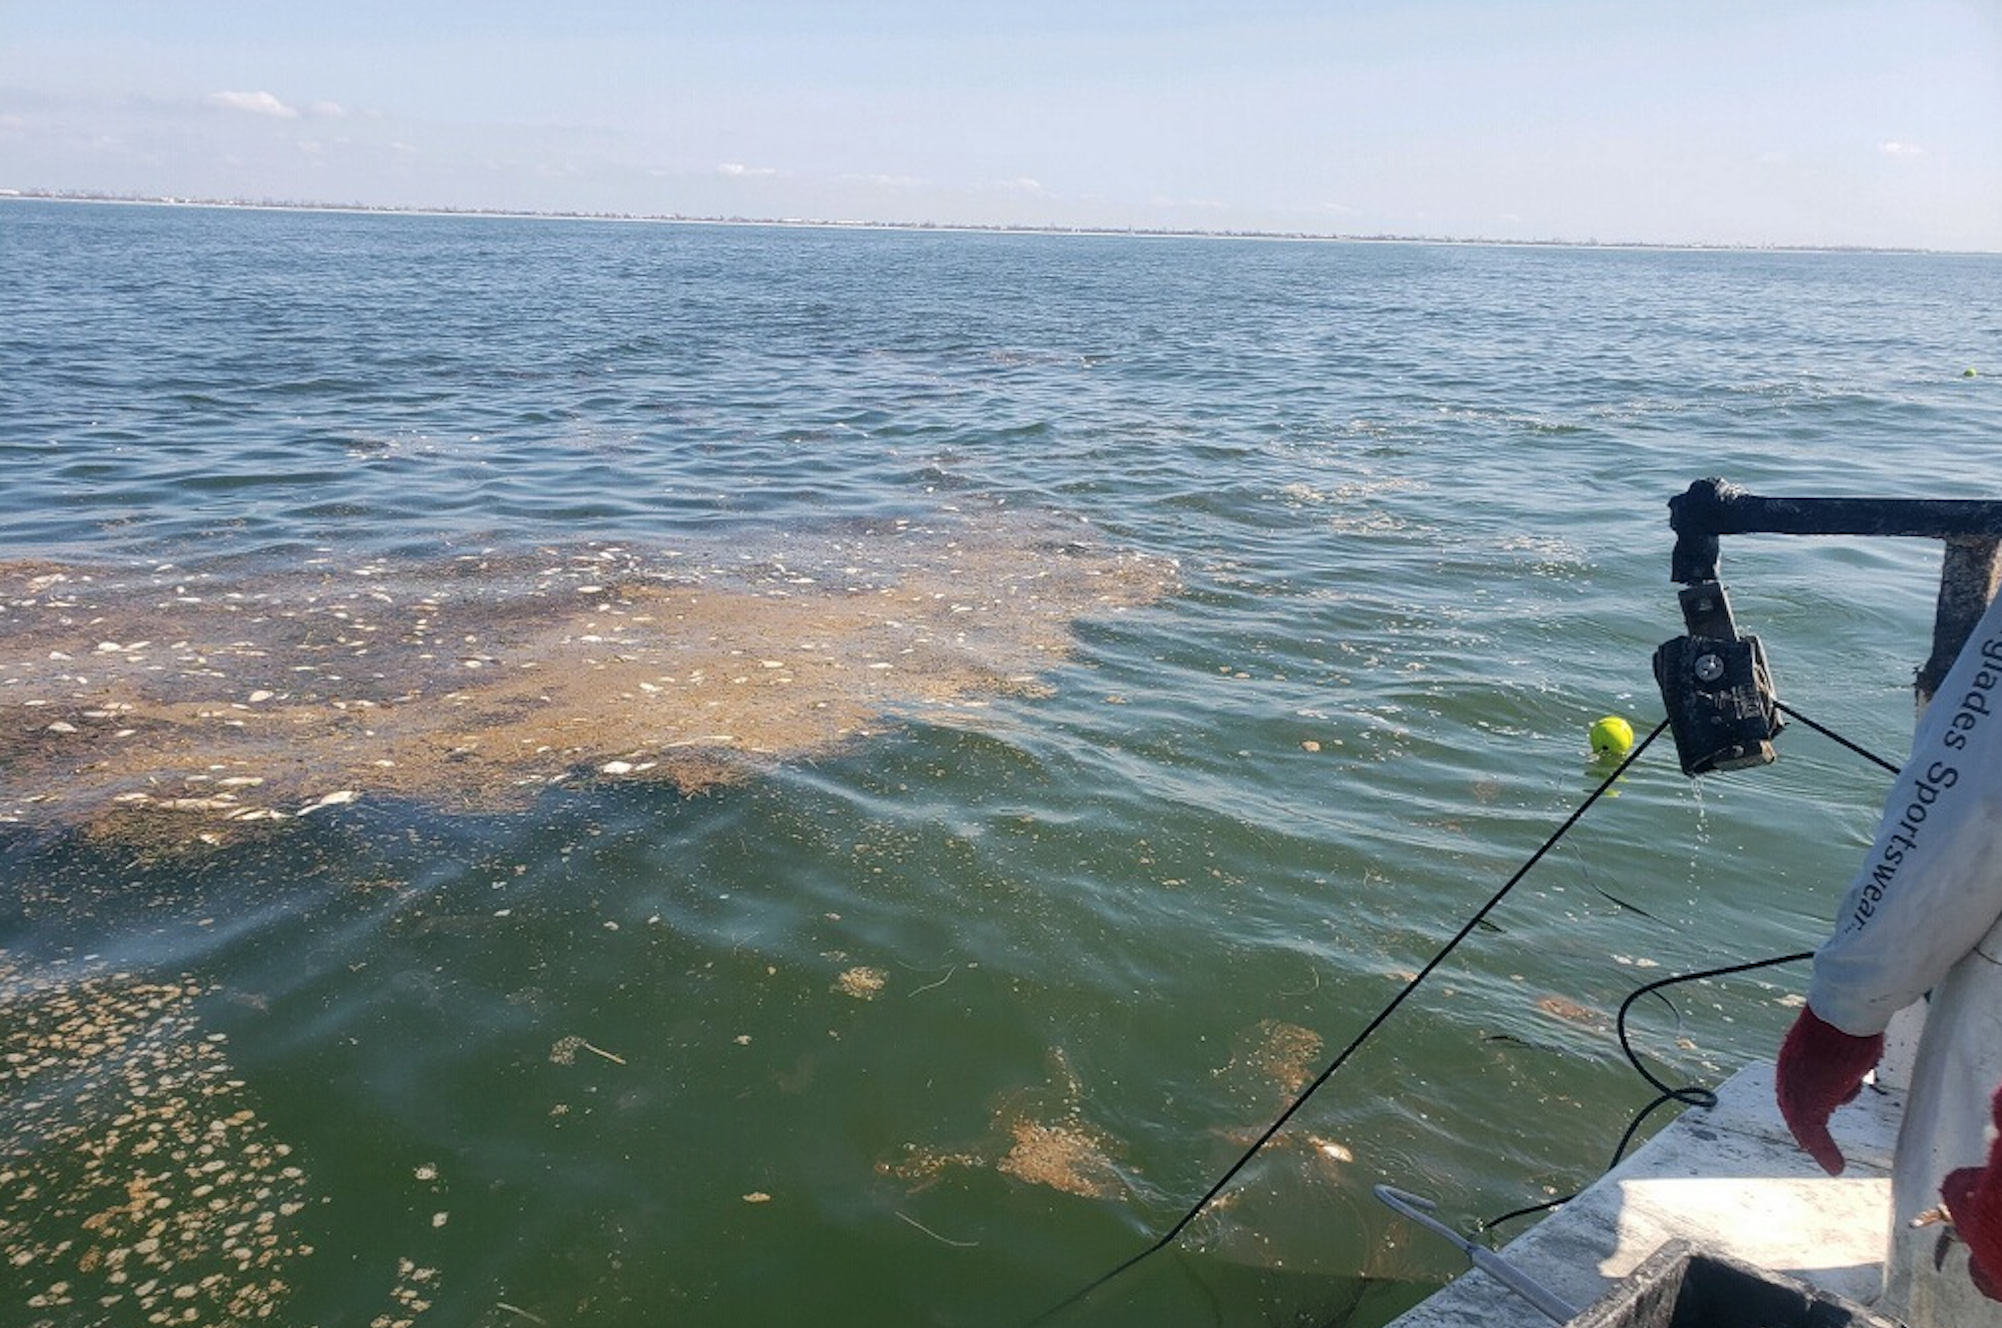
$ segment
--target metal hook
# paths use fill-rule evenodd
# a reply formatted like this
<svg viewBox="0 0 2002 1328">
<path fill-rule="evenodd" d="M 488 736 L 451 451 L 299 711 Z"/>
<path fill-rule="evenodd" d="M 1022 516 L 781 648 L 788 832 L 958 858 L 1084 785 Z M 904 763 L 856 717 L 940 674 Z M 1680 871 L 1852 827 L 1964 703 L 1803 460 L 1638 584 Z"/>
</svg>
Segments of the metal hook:
<svg viewBox="0 0 2002 1328">
<path fill-rule="evenodd" d="M 1437 1205 L 1429 1199 L 1384 1184 L 1373 1186 L 1374 1197 L 1400 1215 L 1444 1238 L 1465 1254 L 1474 1265 L 1529 1302 L 1554 1322 L 1564 1324 L 1578 1316 L 1579 1311 L 1493 1251 L 1471 1241 L 1430 1215 Z"/>
</svg>

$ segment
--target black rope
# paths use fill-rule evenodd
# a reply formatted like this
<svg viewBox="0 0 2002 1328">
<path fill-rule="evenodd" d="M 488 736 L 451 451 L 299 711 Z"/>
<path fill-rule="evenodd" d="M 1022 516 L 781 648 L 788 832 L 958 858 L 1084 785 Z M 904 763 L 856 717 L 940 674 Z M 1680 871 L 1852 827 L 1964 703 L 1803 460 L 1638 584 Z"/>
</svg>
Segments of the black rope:
<svg viewBox="0 0 2002 1328">
<path fill-rule="evenodd" d="M 1622 1003 L 1616 1021 L 1619 1043 L 1630 1064 L 1660 1095 L 1642 1107 L 1630 1123 L 1604 1170 L 1608 1172 L 1619 1165 L 1643 1123 L 1660 1107 L 1672 1102 L 1707 1110 L 1716 1106 L 1717 1098 L 1713 1091 L 1699 1086 L 1671 1087 L 1651 1072 L 1643 1063 L 1634 1048 L 1627 1027 L 1627 1017 L 1634 1004 L 1644 997 L 1676 984 L 1719 977 L 1811 959 L 1814 953 L 1809 951 L 1672 976 L 1636 988 Z M 1515 1219 L 1559 1207 L 1576 1197 L 1577 1192 L 1506 1213 L 1481 1223 L 1483 1231 Z"/>
<path fill-rule="evenodd" d="M 1665 718 L 1649 733 L 1428 962 L 1284 1110 L 1215 1183 L 1160 1238 L 1029 1321 L 1028 1328 L 1044 1323 L 1084 1300 L 1173 1243 L 1234 1180 L 1320 1088 L 1343 1066 L 1461 943 L 1614 784 L 1669 725 Z M 1617 1168 L 1643 1124 L 1657 1109 L 1672 1102 L 1707 1110 L 1717 1104 L 1715 1093 L 1699 1086 L 1669 1087 L 1644 1066 L 1633 1047 L 1625 1024 L 1630 1009 L 1640 998 L 1679 983 L 1719 977 L 1813 958 L 1810 951 L 1664 978 L 1634 990 L 1622 1004 L 1616 1022 L 1620 1046 L 1633 1068 L 1661 1094 L 1638 1111 L 1620 1140 L 1606 1169 Z M 1776 700 L 1777 709 L 1816 732 L 1895 775 L 1900 767 Z M 1573 1194 L 1507 1213 L 1481 1224 L 1485 1230 L 1514 1219 L 1558 1207 L 1577 1196 Z"/>
<path fill-rule="evenodd" d="M 1622 1003 L 1615 1023 L 1622 1050 L 1637 1073 L 1666 1097 L 1706 1109 L 1716 1105 L 1715 1094 L 1699 1087 L 1671 1088 L 1647 1069 L 1632 1046 L 1626 1023 L 1630 1008 L 1642 997 L 1666 987 L 1686 982 L 1716 978 L 1811 959 L 1814 952 L 1808 951 L 1667 977 L 1636 989 Z"/>
<path fill-rule="evenodd" d="M 1784 703 L 1775 701 L 1776 706 L 1780 711 L 1856 754 L 1872 762 L 1894 775 L 1900 774 L 1900 767 L 1802 714 Z"/>
<path fill-rule="evenodd" d="M 1604 1171 L 1608 1172 L 1619 1165 L 1637 1132 L 1653 1112 L 1672 1101 L 1706 1110 L 1716 1106 L 1715 1092 L 1696 1086 L 1670 1088 L 1645 1067 L 1632 1046 L 1626 1024 L 1629 1011 L 1640 998 L 1671 985 L 1811 959 L 1814 952 L 1799 953 L 1666 978 L 1636 989 L 1623 1002 L 1616 1021 L 1620 1046 L 1632 1066 L 1660 1095 L 1641 1108 L 1628 1126 Z M 1775 702 L 1779 710 L 1837 744 L 1896 775 L 1900 767 L 1782 703 Z M 1482 1230 L 1489 1230 L 1511 1220 L 1556 1208 L 1576 1197 L 1575 1193 L 1511 1211 L 1481 1223 Z"/>
<path fill-rule="evenodd" d="M 1618 780 L 1668 725 L 1664 719 L 1626 755 L 1617 767 L 1594 789 L 1544 842 L 1425 965 L 1284 1110 L 1195 1204 L 1194 1203 L 1162 1237 L 1029 1321 L 1029 1328 L 1046 1322 L 1085 1299 L 1174 1242 L 1213 1200 L 1217 1198 L 1291 1119 L 1459 945 Z"/>
</svg>

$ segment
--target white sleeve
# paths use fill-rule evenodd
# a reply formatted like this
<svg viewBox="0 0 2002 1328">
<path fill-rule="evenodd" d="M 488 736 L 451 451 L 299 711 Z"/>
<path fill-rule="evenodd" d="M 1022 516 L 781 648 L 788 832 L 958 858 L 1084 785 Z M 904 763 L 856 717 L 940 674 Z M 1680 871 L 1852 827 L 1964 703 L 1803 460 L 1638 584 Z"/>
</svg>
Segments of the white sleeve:
<svg viewBox="0 0 2002 1328">
<path fill-rule="evenodd" d="M 2002 596 L 1987 609 L 1927 708 L 1915 735 L 1912 754 L 1890 791 L 1874 843 L 1844 897 L 1833 935 L 1817 953 L 1807 1002 L 1819 1017 L 1845 1032 L 1864 1037 L 1882 1031 L 1894 1013 L 1932 989 L 1954 963 L 1976 947 L 2002 917 Z"/>
</svg>

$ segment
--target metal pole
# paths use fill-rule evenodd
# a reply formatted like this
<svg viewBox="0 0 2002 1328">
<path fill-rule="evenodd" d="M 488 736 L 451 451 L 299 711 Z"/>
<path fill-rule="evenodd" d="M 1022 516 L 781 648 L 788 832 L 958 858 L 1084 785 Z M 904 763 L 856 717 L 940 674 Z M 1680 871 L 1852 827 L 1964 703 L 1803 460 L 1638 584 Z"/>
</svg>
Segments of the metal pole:
<svg viewBox="0 0 2002 1328">
<path fill-rule="evenodd" d="M 1923 711 L 2002 583 L 2002 541 L 1993 536 L 1965 536 L 1946 539 L 1936 612 L 1932 653 L 1915 678 L 1917 707 Z"/>
<path fill-rule="evenodd" d="M 1578 1316 L 1578 1310 L 1498 1254 L 1469 1240 L 1429 1214 L 1436 1206 L 1431 1200 L 1386 1184 L 1372 1186 L 1375 1198 L 1409 1220 L 1434 1232 L 1462 1251 L 1472 1263 L 1533 1305 L 1554 1323 L 1565 1324 Z"/>
<path fill-rule="evenodd" d="M 1693 482 L 1687 491 L 1669 500 L 1670 522 L 1678 537 L 1672 560 L 1672 579 L 1684 583 L 1718 579 L 1719 536 L 1733 534 L 1858 535 L 1876 537 L 1925 537 L 1951 540 L 1969 537 L 2002 537 L 2002 502 L 1979 500 L 1931 500 L 1824 497 L 1769 497 L 1752 494 L 1721 479 L 1711 478 Z"/>
</svg>

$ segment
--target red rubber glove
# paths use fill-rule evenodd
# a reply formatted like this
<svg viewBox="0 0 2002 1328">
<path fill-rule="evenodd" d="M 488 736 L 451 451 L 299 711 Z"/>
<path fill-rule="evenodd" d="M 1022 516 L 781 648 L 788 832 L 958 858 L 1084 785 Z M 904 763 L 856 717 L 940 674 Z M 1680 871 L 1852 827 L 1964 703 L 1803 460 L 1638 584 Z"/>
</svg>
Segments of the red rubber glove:
<svg viewBox="0 0 2002 1328">
<path fill-rule="evenodd" d="M 1986 1167 L 1960 1168 L 1948 1174 L 1942 1184 L 1942 1196 L 1959 1238 L 1968 1246 L 1970 1256 L 1969 1271 L 1975 1285 L 1988 1299 L 2002 1301 L 2002 1136 L 1991 1145 Z M 1998 1091 L 1990 1110 L 1998 1126 L 2002 1129 L 2002 1090 Z"/>
<path fill-rule="evenodd" d="M 1777 1101 L 1782 1115 L 1800 1146 L 1830 1175 L 1840 1175 L 1846 1164 L 1826 1125 L 1835 1108 L 1853 1100 L 1859 1094 L 1864 1076 L 1877 1064 L 1883 1053 L 1883 1034 L 1863 1038 L 1848 1034 L 1822 1020 L 1805 1006 L 1780 1047 L 1776 1076 Z"/>
</svg>

